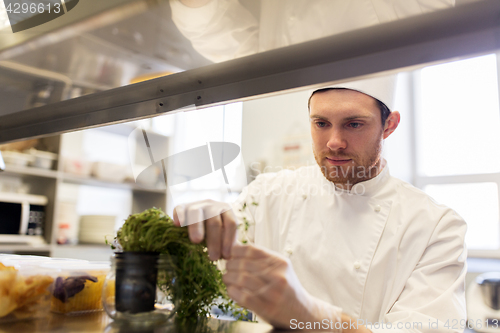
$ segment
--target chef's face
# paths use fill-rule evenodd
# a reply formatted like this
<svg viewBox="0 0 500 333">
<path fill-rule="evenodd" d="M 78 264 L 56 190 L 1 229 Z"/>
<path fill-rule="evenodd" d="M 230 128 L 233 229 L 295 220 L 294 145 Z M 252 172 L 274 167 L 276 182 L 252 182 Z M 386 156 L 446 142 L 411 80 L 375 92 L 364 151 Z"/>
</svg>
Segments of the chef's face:
<svg viewBox="0 0 500 333">
<path fill-rule="evenodd" d="M 362 93 L 350 90 L 331 90 L 314 94 L 310 101 L 310 116 L 313 150 L 316 160 L 326 178 L 344 189 L 350 189 L 352 185 L 374 177 L 380 172 L 380 162 L 383 140 L 393 132 L 399 122 L 399 112 L 393 111 L 383 127 L 380 112 L 374 99 Z"/>
</svg>

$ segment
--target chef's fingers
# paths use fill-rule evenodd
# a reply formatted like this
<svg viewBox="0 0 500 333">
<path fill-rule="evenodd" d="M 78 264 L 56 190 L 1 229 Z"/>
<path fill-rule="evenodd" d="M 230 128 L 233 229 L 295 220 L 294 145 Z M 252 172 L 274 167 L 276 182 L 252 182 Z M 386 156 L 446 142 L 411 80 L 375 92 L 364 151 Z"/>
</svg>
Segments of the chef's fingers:
<svg viewBox="0 0 500 333">
<path fill-rule="evenodd" d="M 256 291 L 264 287 L 265 283 L 263 280 L 256 276 L 250 274 L 244 273 L 229 272 L 223 275 L 223 281 L 227 286 L 233 285 L 233 286 L 245 288 L 251 291 Z"/>
<path fill-rule="evenodd" d="M 184 227 L 187 225 L 186 216 L 186 211 L 188 208 L 189 207 L 184 204 L 179 205 L 175 206 L 174 211 L 174 224 L 180 227 Z"/>
<path fill-rule="evenodd" d="M 266 283 L 275 284 L 275 283 L 279 284 L 283 281 L 282 277 L 284 277 L 289 266 L 289 262 L 286 258 L 276 257 L 271 257 L 266 259 L 259 259 L 255 260 L 249 259 L 231 259 L 227 261 L 225 266 L 227 273 L 242 274 L 247 274 L 252 275 L 260 279 Z"/>
<path fill-rule="evenodd" d="M 259 297 L 254 296 L 253 293 L 243 288 L 231 285 L 227 287 L 228 296 L 232 299 L 239 305 L 250 310 L 254 311 L 258 315 L 267 312 L 269 302 L 265 302 Z"/>
<path fill-rule="evenodd" d="M 205 235 L 204 220 L 203 209 L 200 208 L 196 209 L 187 209 L 186 215 L 188 221 L 202 221 L 188 225 L 188 231 L 190 239 L 193 243 L 200 243 L 204 239 Z"/>
<path fill-rule="evenodd" d="M 257 259 L 261 259 L 266 258 L 274 254 L 258 246 L 251 244 L 239 245 L 241 244 L 236 244 L 232 247 L 231 254 L 231 258 L 238 258 Z"/>
<path fill-rule="evenodd" d="M 260 260 L 238 259 L 234 259 L 232 258 L 226 261 L 226 272 L 250 272 L 255 274 L 259 274 L 263 271 L 267 269 L 270 265 L 269 261 L 265 260 Z"/>
<path fill-rule="evenodd" d="M 222 240 L 222 231 L 223 227 L 221 217 L 219 214 L 218 216 L 212 217 L 206 220 L 205 229 L 206 227 L 206 241 L 210 260 L 214 261 L 221 258 Z"/>
<path fill-rule="evenodd" d="M 190 239 L 194 243 L 200 243 L 205 237 L 205 227 L 204 227 L 206 220 L 214 217 L 218 217 L 225 212 L 231 209 L 231 206 L 227 203 L 210 200 L 199 201 L 180 205 L 176 207 L 175 211 L 177 215 L 178 224 L 182 227 L 187 226 Z M 222 243 L 222 239 L 219 239 L 218 243 Z M 219 258 L 220 256 L 220 250 L 219 251 Z M 220 233 L 222 233 L 221 229 Z"/>
<path fill-rule="evenodd" d="M 222 249 L 222 257 L 228 259 L 230 258 L 232 248 L 236 241 L 237 226 L 236 219 L 232 210 L 223 212 L 221 215 L 223 226 L 223 233 L 222 238 L 223 236 Z"/>
<path fill-rule="evenodd" d="M 175 226 L 180 227 L 180 225 L 181 225 L 178 217 L 177 210 L 179 208 L 175 207 L 173 213 L 173 222 Z"/>
</svg>

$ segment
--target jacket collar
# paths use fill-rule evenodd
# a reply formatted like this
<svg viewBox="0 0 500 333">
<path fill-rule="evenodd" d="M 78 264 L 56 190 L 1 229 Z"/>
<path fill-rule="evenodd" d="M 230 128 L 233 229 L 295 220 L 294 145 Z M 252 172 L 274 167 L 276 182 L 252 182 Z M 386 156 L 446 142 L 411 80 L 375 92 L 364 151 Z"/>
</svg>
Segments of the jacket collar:
<svg viewBox="0 0 500 333">
<path fill-rule="evenodd" d="M 380 173 L 376 176 L 370 179 L 356 184 L 352 186 L 351 190 L 344 190 L 334 185 L 336 194 L 348 193 L 352 195 L 374 196 L 389 180 L 390 178 L 389 168 L 385 159 L 382 159 L 381 163 L 382 169 Z M 325 177 L 321 174 L 325 181 L 329 182 Z"/>
</svg>

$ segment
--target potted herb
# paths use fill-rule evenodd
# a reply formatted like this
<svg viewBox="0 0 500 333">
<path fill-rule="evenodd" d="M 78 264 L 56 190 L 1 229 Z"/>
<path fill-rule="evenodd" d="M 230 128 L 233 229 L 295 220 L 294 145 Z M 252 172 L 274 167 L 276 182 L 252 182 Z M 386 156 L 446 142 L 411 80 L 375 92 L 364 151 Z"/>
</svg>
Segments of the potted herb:
<svg viewBox="0 0 500 333">
<path fill-rule="evenodd" d="M 228 298 L 225 286 L 222 280 L 222 274 L 214 263 L 209 258 L 205 243 L 194 244 L 189 240 L 187 228 L 175 227 L 172 219 L 161 210 L 156 208 L 151 208 L 141 213 L 130 215 L 116 235 L 112 248 L 118 250 L 115 259 L 116 266 L 115 289 L 115 310 L 119 313 L 140 314 L 155 311 L 155 292 L 156 286 L 169 298 L 175 306 L 176 319 L 181 322 L 190 321 L 196 321 L 200 318 L 207 318 L 213 305 L 217 305 L 223 312 L 232 312 L 237 316 L 246 316 L 246 310 L 239 308 Z M 106 287 L 103 293 L 106 294 Z"/>
</svg>

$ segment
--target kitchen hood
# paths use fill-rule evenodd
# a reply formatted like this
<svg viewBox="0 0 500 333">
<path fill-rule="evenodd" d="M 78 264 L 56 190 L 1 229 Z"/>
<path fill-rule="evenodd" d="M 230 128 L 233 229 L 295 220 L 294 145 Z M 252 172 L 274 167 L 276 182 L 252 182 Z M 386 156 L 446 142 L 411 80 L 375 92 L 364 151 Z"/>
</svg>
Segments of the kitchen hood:
<svg viewBox="0 0 500 333">
<path fill-rule="evenodd" d="M 79 0 L 72 10 L 53 20 L 35 27 L 14 33 L 8 25 L 0 30 L 0 99 L 3 103 L 0 107 L 0 116 L 76 97 L 127 85 L 134 79 L 145 76 L 174 73 L 206 65 L 211 63 L 195 51 L 188 40 L 181 35 L 170 18 L 170 8 L 167 1 L 157 0 Z M 26 21 L 31 17 L 20 17 Z M 22 19 L 14 24 L 23 23 Z"/>
</svg>

